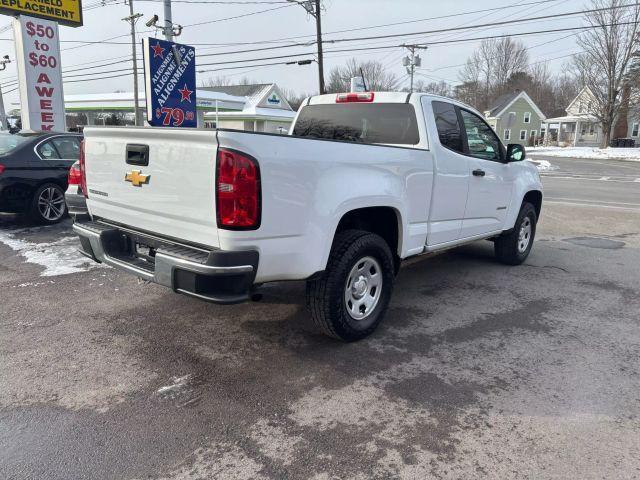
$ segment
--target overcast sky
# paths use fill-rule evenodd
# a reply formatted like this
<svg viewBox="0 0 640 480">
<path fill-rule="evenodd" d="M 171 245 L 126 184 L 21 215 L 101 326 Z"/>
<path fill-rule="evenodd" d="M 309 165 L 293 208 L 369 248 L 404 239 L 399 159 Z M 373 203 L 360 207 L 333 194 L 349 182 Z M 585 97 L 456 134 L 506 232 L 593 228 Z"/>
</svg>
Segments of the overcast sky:
<svg viewBox="0 0 640 480">
<path fill-rule="evenodd" d="M 322 22 L 325 40 L 415 32 L 517 19 L 584 9 L 585 1 L 562 0 L 531 3 L 536 0 L 460 0 L 455 2 L 426 0 L 325 0 Z M 261 58 L 300 53 L 299 58 L 312 58 L 304 53 L 315 51 L 315 46 L 259 51 L 231 55 L 199 57 L 200 55 L 284 44 L 264 42 L 289 37 L 307 36 L 292 41 L 315 40 L 315 20 L 300 6 L 271 1 L 266 3 L 256 0 L 258 4 L 242 5 L 229 4 L 173 3 L 173 21 L 186 27 L 177 41 L 196 45 L 198 69 L 213 69 L 240 65 L 201 66 L 207 63 Z M 79 28 L 60 27 L 63 71 L 122 60 L 131 50 L 128 24 L 121 19 L 129 14 L 129 7 L 122 2 L 107 1 L 105 5 L 87 9 L 98 4 L 98 0 L 84 0 L 84 26 Z M 452 32 L 325 45 L 326 78 L 330 69 L 351 57 L 382 62 L 408 84 L 408 79 L 400 61 L 406 53 L 399 45 L 404 42 L 425 43 L 482 36 L 579 26 L 583 23 L 579 16 Z M 282 87 L 300 92 L 312 92 L 317 89 L 317 65 L 306 66 L 276 65 L 198 74 L 198 84 L 210 77 L 224 74 L 235 82 L 246 76 L 261 82 L 275 82 Z M 431 81 L 444 80 L 456 85 L 460 66 L 478 45 L 479 40 L 455 44 L 435 45 L 421 53 L 423 67 L 416 78 Z M 558 71 L 571 53 L 579 51 L 571 31 L 550 34 L 539 34 L 518 38 L 528 47 L 531 61 L 566 57 L 550 61 L 551 70 Z M 87 82 L 65 83 L 65 93 L 99 93 L 120 90 L 132 91 L 132 76 Z M 134 11 L 145 15 L 138 23 L 139 39 L 143 36 L 160 36 L 143 25 L 155 12 L 163 19 L 162 0 L 143 1 L 134 0 Z M 9 54 L 13 60 L 15 54 L 12 29 L 0 34 L 0 55 Z M 394 48 L 359 52 L 329 53 L 329 50 L 388 45 Z M 130 67 L 126 62 L 93 69 L 95 76 L 115 75 L 97 73 Z M 0 76 L 1 84 L 15 79 L 15 65 L 11 64 Z M 265 10 L 269 11 L 236 19 L 191 26 L 186 25 L 215 20 Z M 6 110 L 16 107 L 17 91 L 5 95 Z M 214 46 L 197 44 L 232 44 L 238 42 L 262 42 L 252 46 Z M 67 41 L 97 41 L 118 36 L 108 43 L 85 45 Z M 360 28 L 405 21 L 414 21 L 399 25 L 360 30 Z M 286 59 L 249 61 L 253 64 L 286 61 Z M 11 23 L 11 17 L 5 16 L 0 21 L 0 28 Z M 477 11 L 501 7 L 493 11 Z M 76 65 L 106 60 L 88 65 Z M 446 15 L 451 17 L 434 19 Z"/>
</svg>

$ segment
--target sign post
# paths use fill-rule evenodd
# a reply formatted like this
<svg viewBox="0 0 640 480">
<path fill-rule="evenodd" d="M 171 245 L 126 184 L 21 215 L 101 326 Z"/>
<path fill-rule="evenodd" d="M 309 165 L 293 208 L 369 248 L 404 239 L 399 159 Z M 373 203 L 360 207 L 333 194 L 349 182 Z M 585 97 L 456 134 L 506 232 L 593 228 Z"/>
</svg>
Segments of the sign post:
<svg viewBox="0 0 640 480">
<path fill-rule="evenodd" d="M 23 129 L 38 131 L 65 131 L 66 122 L 63 95 L 58 26 L 56 22 L 22 15 L 14 21 L 14 33 L 20 96 L 22 123 Z"/>
<path fill-rule="evenodd" d="M 145 84 L 145 92 L 148 123 L 153 126 L 170 127 L 197 127 L 196 104 L 196 90 L 195 49 L 190 46 L 153 38 L 143 38 L 143 45 Z"/>
</svg>

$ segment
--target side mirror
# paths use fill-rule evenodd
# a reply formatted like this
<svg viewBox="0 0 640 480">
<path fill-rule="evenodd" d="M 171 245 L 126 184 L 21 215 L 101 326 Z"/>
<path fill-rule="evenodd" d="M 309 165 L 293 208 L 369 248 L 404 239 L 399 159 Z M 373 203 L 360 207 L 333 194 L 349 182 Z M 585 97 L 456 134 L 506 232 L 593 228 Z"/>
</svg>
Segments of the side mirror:
<svg viewBox="0 0 640 480">
<path fill-rule="evenodd" d="M 507 148 L 507 162 L 515 162 L 525 160 L 526 156 L 525 146 L 518 144 L 509 144 Z"/>
</svg>

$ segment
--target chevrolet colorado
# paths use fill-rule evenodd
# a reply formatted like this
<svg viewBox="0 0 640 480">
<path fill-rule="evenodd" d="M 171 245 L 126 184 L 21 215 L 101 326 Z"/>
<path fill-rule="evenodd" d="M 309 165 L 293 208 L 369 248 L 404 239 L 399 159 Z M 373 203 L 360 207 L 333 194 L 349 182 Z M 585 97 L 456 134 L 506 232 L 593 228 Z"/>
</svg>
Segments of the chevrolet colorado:
<svg viewBox="0 0 640 480">
<path fill-rule="evenodd" d="M 306 280 L 307 305 L 315 322 L 324 333 L 349 342 L 364 338 L 376 329 L 387 309 L 401 260 L 482 239 L 492 239 L 498 261 L 515 266 L 525 260 L 531 250 L 542 203 L 542 187 L 536 167 L 524 161 L 525 149 L 516 143 L 505 148 L 479 113 L 463 104 L 447 98 L 418 93 L 370 92 L 314 96 L 303 102 L 288 135 L 226 130 L 96 127 L 86 128 L 81 164 L 82 181 L 91 220 L 75 223 L 84 255 L 193 297 L 221 304 L 249 300 L 260 283 L 287 280 Z"/>
</svg>

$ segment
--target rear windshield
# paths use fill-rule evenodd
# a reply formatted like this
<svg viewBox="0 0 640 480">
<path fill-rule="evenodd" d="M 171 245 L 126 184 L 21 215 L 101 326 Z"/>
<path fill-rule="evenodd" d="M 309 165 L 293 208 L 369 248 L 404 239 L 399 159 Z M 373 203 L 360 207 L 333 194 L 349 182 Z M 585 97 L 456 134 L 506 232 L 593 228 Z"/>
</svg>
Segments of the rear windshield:
<svg viewBox="0 0 640 480">
<path fill-rule="evenodd" d="M 0 155 L 3 155 L 9 153 L 17 147 L 26 142 L 30 139 L 23 136 L 6 133 L 0 133 Z"/>
<path fill-rule="evenodd" d="M 409 104 L 387 103 L 353 103 L 349 104 L 329 104 L 305 106 L 300 113 L 293 132 L 295 136 L 348 141 L 372 144 L 372 143 L 410 145 L 419 144 L 419 137 L 415 111 L 414 107 Z"/>
</svg>

